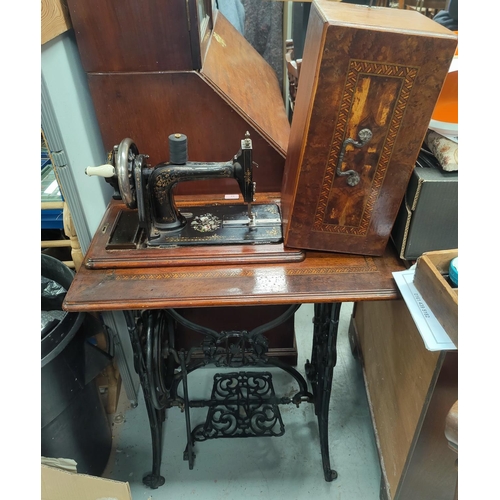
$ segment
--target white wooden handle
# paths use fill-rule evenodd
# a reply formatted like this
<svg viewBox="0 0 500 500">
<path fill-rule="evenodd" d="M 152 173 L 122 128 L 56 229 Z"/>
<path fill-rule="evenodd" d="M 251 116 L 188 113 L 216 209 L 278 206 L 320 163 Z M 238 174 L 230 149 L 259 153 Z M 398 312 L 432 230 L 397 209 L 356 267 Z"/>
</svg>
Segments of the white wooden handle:
<svg viewBox="0 0 500 500">
<path fill-rule="evenodd" d="M 85 173 L 89 176 L 99 176 L 108 178 L 109 177 L 113 177 L 115 174 L 115 169 L 113 165 L 109 164 L 99 165 L 101 166 L 92 167 L 90 166 L 86 168 Z"/>
</svg>

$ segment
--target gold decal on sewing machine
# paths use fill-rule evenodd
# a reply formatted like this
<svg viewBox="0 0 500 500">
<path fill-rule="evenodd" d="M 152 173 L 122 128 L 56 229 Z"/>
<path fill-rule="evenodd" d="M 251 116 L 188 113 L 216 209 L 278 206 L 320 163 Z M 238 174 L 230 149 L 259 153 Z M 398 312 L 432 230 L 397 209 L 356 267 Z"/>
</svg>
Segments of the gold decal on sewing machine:
<svg viewBox="0 0 500 500">
<path fill-rule="evenodd" d="M 205 233 L 206 232 L 212 232 L 216 230 L 220 227 L 221 223 L 221 219 L 218 217 L 210 213 L 206 213 L 195 217 L 194 218 L 191 224 L 192 228 L 197 231 Z"/>
</svg>

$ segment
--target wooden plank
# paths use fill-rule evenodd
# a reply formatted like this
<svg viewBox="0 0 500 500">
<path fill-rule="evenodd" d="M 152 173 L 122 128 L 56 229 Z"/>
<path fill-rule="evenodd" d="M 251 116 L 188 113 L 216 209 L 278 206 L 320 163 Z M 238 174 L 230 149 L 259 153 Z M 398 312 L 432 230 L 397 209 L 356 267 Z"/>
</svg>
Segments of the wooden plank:
<svg viewBox="0 0 500 500">
<path fill-rule="evenodd" d="M 201 73 L 206 78 L 213 84 L 216 91 L 225 99 L 232 103 L 235 110 L 240 113 L 261 132 L 274 147 L 286 157 L 290 127 L 283 102 L 277 77 L 274 71 L 259 54 L 235 29 L 222 15 L 216 15 L 213 39 L 209 46 Z M 257 94 L 260 99 L 254 99 Z M 254 77 L 259 74 L 259 78 Z M 251 81 L 251 85 L 246 84 Z"/>
<path fill-rule="evenodd" d="M 427 351 L 404 301 L 401 300 L 357 303 L 355 314 L 356 328 L 364 366 L 365 381 L 381 462 L 381 466 L 389 499 L 394 499 L 404 472 L 405 466 L 415 444 L 414 440 L 423 417 L 436 372 L 440 365 L 440 353 Z"/>
<path fill-rule="evenodd" d="M 458 351 L 449 351 L 441 353 L 444 359 L 433 390 L 425 409 L 425 413 L 411 457 L 409 457 L 404 476 L 399 487 L 395 500 L 420 500 L 424 499 L 441 500 L 453 500 L 457 481 L 458 472 L 456 466 L 457 453 L 450 448 L 444 431 L 446 417 L 451 406 L 458 397 Z"/>
<path fill-rule="evenodd" d="M 62 33 L 72 28 L 71 20 L 70 19 L 68 9 L 66 4 L 66 0 L 41 0 L 41 45 L 53 39 Z"/>
<path fill-rule="evenodd" d="M 166 71 L 189 71 L 193 69 L 189 24 L 198 22 L 188 17 L 188 2 L 176 0 L 167 1 L 163 0 L 66 0 L 69 8 L 83 68 L 87 72 L 114 72 L 143 71 L 147 72 Z M 193 31 L 198 31 L 196 26 Z"/>
<path fill-rule="evenodd" d="M 56 248 L 67 247 L 71 247 L 71 242 L 68 240 L 42 240 L 41 243 L 41 248 Z"/>
<path fill-rule="evenodd" d="M 64 203 L 63 201 L 59 201 L 57 202 L 41 202 L 41 210 L 64 209 Z"/>
</svg>

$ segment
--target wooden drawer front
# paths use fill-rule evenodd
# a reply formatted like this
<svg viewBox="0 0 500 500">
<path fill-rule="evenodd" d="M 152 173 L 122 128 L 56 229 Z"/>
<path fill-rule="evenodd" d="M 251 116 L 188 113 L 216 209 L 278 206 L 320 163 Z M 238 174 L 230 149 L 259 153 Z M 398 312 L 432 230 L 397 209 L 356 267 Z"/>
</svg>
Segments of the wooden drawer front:
<svg viewBox="0 0 500 500">
<path fill-rule="evenodd" d="M 453 33 L 417 12 L 381 8 L 371 9 L 361 6 L 318 0 L 312 4 L 310 15 L 285 167 L 282 195 L 285 242 L 290 247 L 371 255 L 382 255 L 386 245 L 441 89 L 456 47 L 456 38 Z M 371 138 L 363 145 L 353 145 L 362 130 L 370 130 Z M 342 174 L 351 170 L 357 173 L 359 180 L 349 184 L 350 177 Z"/>
</svg>

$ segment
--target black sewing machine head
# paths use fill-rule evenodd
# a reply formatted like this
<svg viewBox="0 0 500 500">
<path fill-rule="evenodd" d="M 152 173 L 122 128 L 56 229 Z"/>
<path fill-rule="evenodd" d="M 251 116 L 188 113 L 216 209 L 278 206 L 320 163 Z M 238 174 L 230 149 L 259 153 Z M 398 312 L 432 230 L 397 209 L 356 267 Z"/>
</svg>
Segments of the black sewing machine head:
<svg viewBox="0 0 500 500">
<path fill-rule="evenodd" d="M 132 139 L 126 138 L 110 152 L 108 164 L 97 167 L 87 167 L 86 174 L 103 176 L 115 189 L 115 198 L 121 198 L 127 207 L 132 210 L 121 214 L 109 239 L 107 249 L 154 247 L 168 247 L 181 245 L 243 243 L 277 243 L 282 242 L 281 219 L 278 207 L 273 204 L 254 204 L 255 185 L 253 178 L 252 141 L 247 131 L 238 151 L 231 160 L 224 162 L 188 162 L 187 137 L 182 134 L 173 134 L 169 137 L 170 161 L 151 167 L 146 162 L 148 156 L 140 153 Z M 237 181 L 244 203 L 229 205 L 221 204 L 177 208 L 173 194 L 173 189 L 177 183 L 230 177 Z"/>
</svg>

